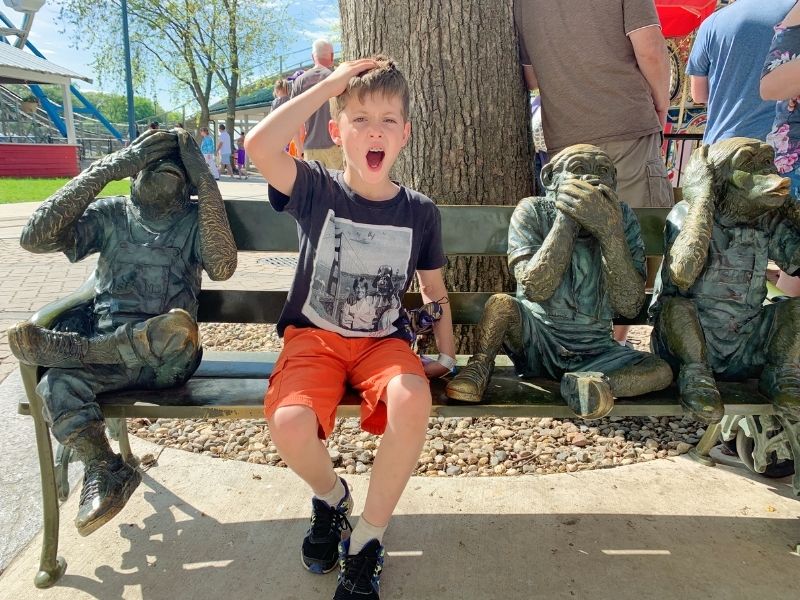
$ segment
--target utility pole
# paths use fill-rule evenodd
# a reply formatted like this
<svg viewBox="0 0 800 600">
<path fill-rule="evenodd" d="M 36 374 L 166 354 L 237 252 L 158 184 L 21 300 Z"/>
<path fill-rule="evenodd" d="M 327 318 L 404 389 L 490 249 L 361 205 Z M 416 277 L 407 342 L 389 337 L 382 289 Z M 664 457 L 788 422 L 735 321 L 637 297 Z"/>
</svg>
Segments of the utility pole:
<svg viewBox="0 0 800 600">
<path fill-rule="evenodd" d="M 128 27 L 128 21 L 127 0 L 121 0 L 123 27 L 123 40 L 126 84 L 127 106 L 129 134 L 129 143 L 133 141 L 137 136 L 134 107 L 134 101 L 132 77 L 130 47 Z"/>
</svg>

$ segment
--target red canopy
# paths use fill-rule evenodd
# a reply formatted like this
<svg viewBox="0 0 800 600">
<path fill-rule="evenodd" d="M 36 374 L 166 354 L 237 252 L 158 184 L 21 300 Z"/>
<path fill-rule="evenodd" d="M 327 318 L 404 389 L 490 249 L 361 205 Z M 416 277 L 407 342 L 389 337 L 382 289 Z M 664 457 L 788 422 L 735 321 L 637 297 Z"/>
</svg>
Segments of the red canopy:
<svg viewBox="0 0 800 600">
<path fill-rule="evenodd" d="M 654 0 L 661 23 L 663 35 L 668 38 L 680 38 L 684 37 L 699 27 L 700 23 L 706 18 L 713 13 L 717 5 L 717 0 Z"/>
</svg>

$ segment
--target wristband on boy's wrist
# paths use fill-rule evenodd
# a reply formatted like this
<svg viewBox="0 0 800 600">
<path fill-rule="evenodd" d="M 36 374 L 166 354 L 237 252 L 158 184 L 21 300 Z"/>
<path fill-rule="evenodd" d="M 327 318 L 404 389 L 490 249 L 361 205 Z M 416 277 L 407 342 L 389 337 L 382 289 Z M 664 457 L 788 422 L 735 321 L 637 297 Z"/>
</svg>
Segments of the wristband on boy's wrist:
<svg viewBox="0 0 800 600">
<path fill-rule="evenodd" d="M 453 357 L 443 353 L 440 353 L 437 358 L 436 361 L 447 369 L 451 372 L 453 372 L 455 368 L 456 364 L 456 359 Z"/>
</svg>

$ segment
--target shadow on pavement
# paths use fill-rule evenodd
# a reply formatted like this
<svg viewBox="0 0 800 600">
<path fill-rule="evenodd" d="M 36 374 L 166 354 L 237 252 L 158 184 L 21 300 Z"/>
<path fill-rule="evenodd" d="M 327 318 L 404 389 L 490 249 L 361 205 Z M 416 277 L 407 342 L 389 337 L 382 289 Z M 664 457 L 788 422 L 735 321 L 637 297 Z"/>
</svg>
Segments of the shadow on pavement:
<svg viewBox="0 0 800 600">
<path fill-rule="evenodd" d="M 799 557 L 792 552 L 800 538 L 800 518 L 750 518 L 744 506 L 742 517 L 672 516 L 637 514 L 511 514 L 401 515 L 394 518 L 386 539 L 389 550 L 384 571 L 382 597 L 426 599 L 475 598 L 581 598 L 604 599 L 794 598 Z M 259 513 L 276 513 L 275 507 L 252 506 L 252 521 L 221 523 L 181 499 L 148 476 L 140 490 L 156 514 L 144 518 L 142 527 L 127 522 L 117 526 L 130 547 L 121 557 L 107 556 L 110 565 L 96 567 L 94 579 L 70 574 L 69 569 L 56 588 L 71 588 L 98 599 L 121 598 L 131 586 L 145 599 L 255 598 L 283 600 L 332 597 L 336 575 L 316 576 L 303 571 L 299 561 L 299 544 L 307 526 L 306 519 L 259 520 Z M 534 513 L 536 498 L 530 498 Z"/>
</svg>

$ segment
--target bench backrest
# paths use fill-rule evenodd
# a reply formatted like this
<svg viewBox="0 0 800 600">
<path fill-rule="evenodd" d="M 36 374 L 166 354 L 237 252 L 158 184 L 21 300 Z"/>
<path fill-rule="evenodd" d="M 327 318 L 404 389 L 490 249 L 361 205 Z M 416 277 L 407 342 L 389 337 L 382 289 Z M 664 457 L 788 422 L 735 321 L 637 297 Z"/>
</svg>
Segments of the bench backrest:
<svg viewBox="0 0 800 600">
<path fill-rule="evenodd" d="M 508 227 L 514 206 L 449 205 L 439 207 L 442 217 L 443 241 L 446 254 L 450 256 L 506 256 Z M 298 248 L 297 227 L 292 217 L 284 213 L 277 213 L 266 201 L 230 200 L 225 203 L 234 237 L 239 251 L 280 252 L 296 252 Z M 202 290 L 200 301 L 199 321 L 207 322 L 275 323 L 285 302 L 287 291 Z M 668 209 L 635 209 L 640 222 L 647 255 L 660 257 L 663 252 L 663 228 Z M 454 324 L 477 324 L 485 302 L 493 292 L 450 292 Z M 411 308 L 420 304 L 419 294 L 409 293 L 403 301 Z M 636 319 L 618 321 L 621 323 L 645 323 L 645 310 Z"/>
</svg>

